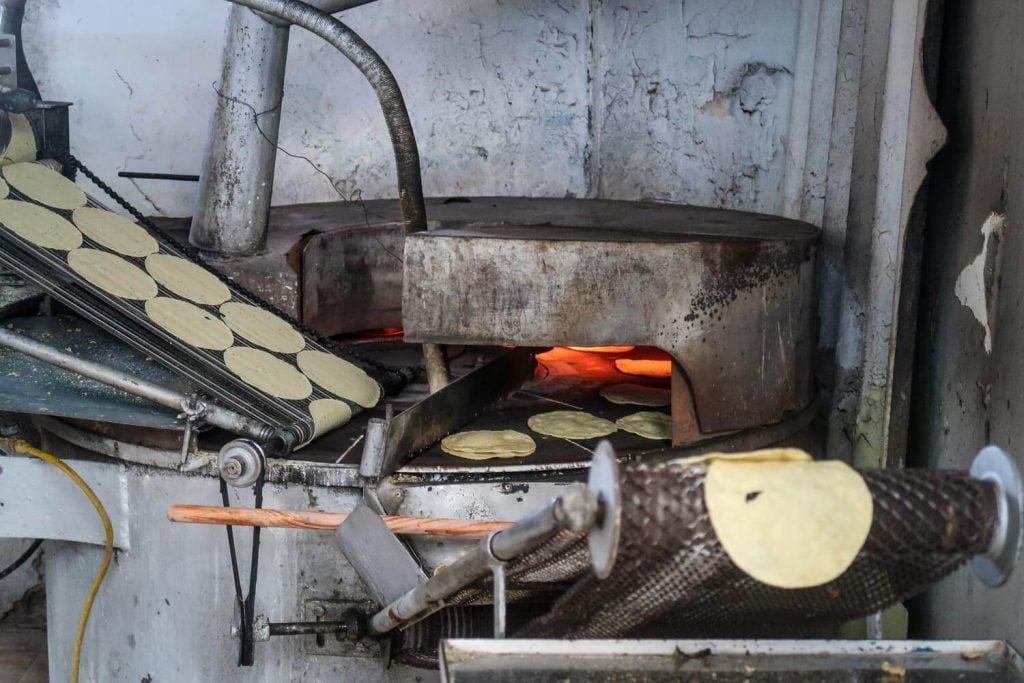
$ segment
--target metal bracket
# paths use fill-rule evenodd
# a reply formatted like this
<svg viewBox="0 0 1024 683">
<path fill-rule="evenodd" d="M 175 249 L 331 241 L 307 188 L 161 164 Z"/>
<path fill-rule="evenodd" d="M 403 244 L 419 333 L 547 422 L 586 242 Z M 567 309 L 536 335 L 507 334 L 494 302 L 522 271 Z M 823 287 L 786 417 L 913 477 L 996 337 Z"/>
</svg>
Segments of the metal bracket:
<svg viewBox="0 0 1024 683">
<path fill-rule="evenodd" d="M 1005 583 L 1015 566 L 1022 542 L 1021 536 L 1024 529 L 1024 488 L 1019 471 L 1010 456 L 999 447 L 990 445 L 979 452 L 971 465 L 970 474 L 973 478 L 993 483 L 996 491 L 998 517 L 989 548 L 984 555 L 976 555 L 970 563 L 977 578 L 988 587 L 997 587 Z"/>
<path fill-rule="evenodd" d="M 493 599 L 493 620 L 494 638 L 502 639 L 506 637 L 507 599 L 507 586 L 505 570 L 505 562 L 495 556 L 492 546 L 492 542 L 496 532 L 488 538 L 486 545 L 486 551 L 488 558 L 488 562 L 492 575 Z"/>
<path fill-rule="evenodd" d="M 15 34 L 0 34 L 0 87 L 11 89 L 17 89 L 18 85 L 17 62 L 17 40 Z"/>
<path fill-rule="evenodd" d="M 408 549 L 387 527 L 378 514 L 364 504 L 359 504 L 338 528 L 336 535 L 344 555 L 366 585 L 371 595 L 379 604 L 386 605 L 413 588 L 427 580 L 419 563 Z"/>
<path fill-rule="evenodd" d="M 588 488 L 596 497 L 599 511 L 597 521 L 589 530 L 587 540 L 594 572 L 598 578 L 608 578 L 616 560 L 621 530 L 621 493 L 617 460 L 610 442 L 602 440 L 595 449 L 588 477 Z"/>
</svg>

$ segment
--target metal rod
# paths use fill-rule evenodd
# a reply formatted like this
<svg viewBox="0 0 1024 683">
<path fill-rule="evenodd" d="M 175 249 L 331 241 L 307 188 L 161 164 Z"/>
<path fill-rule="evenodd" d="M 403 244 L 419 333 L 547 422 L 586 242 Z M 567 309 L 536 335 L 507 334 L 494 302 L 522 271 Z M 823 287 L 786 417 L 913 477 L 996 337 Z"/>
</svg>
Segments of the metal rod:
<svg viewBox="0 0 1024 683">
<path fill-rule="evenodd" d="M 126 171 L 122 171 L 118 173 L 118 177 L 133 179 L 158 180 L 164 180 L 194 182 L 199 181 L 200 175 L 161 173 Z"/>
<path fill-rule="evenodd" d="M 372 617 L 369 627 L 371 633 L 384 634 L 417 618 L 422 614 L 440 605 L 443 600 L 484 577 L 490 572 L 495 559 L 506 562 L 535 549 L 563 529 L 582 531 L 591 527 L 598 518 L 598 504 L 593 493 L 581 485 L 573 485 L 543 507 L 526 516 L 505 530 L 496 533 L 478 543 L 475 547 L 424 583 L 412 589 L 385 607 Z"/>
<path fill-rule="evenodd" d="M 188 413 L 196 410 L 193 399 L 181 393 L 97 363 L 73 356 L 36 340 L 0 327 L 0 344 L 37 359 L 170 408 Z M 262 441 L 269 439 L 275 431 L 271 427 L 211 403 L 204 403 L 201 407 L 203 420 L 215 426 Z"/>
<path fill-rule="evenodd" d="M 320 622 L 270 622 L 269 627 L 269 636 L 311 635 L 344 633 L 348 632 L 349 626 L 348 622 L 330 621 Z"/>
<path fill-rule="evenodd" d="M 349 516 L 344 513 L 243 508 L 189 505 L 173 505 L 168 512 L 168 519 L 173 522 L 272 528 L 288 528 L 318 530 L 335 530 Z M 395 534 L 472 538 L 482 538 L 511 527 L 512 523 L 504 521 L 469 520 L 400 516 L 383 516 L 383 522 Z"/>
<path fill-rule="evenodd" d="M 444 346 L 436 344 L 424 343 L 422 349 L 429 390 L 433 393 L 438 391 L 450 383 L 450 371 L 446 352 Z"/>
</svg>

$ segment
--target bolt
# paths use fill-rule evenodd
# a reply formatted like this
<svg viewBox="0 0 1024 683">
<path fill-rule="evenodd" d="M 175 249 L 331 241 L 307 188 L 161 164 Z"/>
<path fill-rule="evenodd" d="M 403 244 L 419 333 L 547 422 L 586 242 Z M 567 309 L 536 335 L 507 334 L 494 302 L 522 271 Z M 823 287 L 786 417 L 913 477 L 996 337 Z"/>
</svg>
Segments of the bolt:
<svg viewBox="0 0 1024 683">
<path fill-rule="evenodd" d="M 237 459 L 231 459 L 224 463 L 222 470 L 222 474 L 230 478 L 235 478 L 241 475 L 243 470 L 242 464 Z"/>
</svg>

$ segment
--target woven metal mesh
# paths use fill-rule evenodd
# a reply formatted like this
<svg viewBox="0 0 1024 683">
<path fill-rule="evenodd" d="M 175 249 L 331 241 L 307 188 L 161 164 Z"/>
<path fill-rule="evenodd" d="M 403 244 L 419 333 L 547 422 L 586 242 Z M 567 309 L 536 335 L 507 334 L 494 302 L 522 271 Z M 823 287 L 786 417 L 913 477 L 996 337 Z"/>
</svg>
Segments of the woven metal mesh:
<svg viewBox="0 0 1024 683">
<path fill-rule="evenodd" d="M 988 546 L 996 516 L 992 485 L 955 472 L 913 471 L 868 471 L 862 473 L 874 500 L 874 515 L 868 538 L 850 568 L 838 578 L 820 587 L 792 590 L 774 588 L 749 577 L 731 562 L 715 535 L 703 500 L 704 467 L 634 465 L 622 468 L 623 508 L 621 551 L 611 576 L 600 581 L 584 567 L 587 560 L 585 544 L 575 544 L 553 564 L 567 571 L 562 576 L 551 575 L 552 563 L 544 567 L 549 577 L 575 581 L 546 614 L 515 634 L 522 637 L 601 638 L 652 636 L 694 637 L 791 634 L 868 614 L 916 594 Z M 526 576 L 531 573 L 525 566 L 517 569 Z"/>
<path fill-rule="evenodd" d="M 915 471 L 862 471 L 874 502 L 872 526 L 865 544 L 848 570 L 834 581 L 815 588 L 790 590 L 774 588 L 751 578 L 733 564 L 717 539 L 704 505 L 703 489 L 706 466 L 640 465 L 622 466 L 622 532 L 618 558 L 610 577 L 601 580 L 592 575 L 585 537 L 564 532 L 528 556 L 510 563 L 506 569 L 512 613 L 517 609 L 533 610 L 537 602 L 549 602 L 551 608 L 519 629 L 510 623 L 512 636 L 529 638 L 716 637 L 800 637 L 878 610 L 911 597 L 988 547 L 995 521 L 996 510 L 993 486 L 957 472 Z M 423 666 L 436 661 L 436 639 L 444 629 L 440 622 L 425 647 L 422 638 L 404 637 L 396 657 Z M 488 580 L 453 597 L 448 604 L 479 605 L 492 599 Z"/>
</svg>

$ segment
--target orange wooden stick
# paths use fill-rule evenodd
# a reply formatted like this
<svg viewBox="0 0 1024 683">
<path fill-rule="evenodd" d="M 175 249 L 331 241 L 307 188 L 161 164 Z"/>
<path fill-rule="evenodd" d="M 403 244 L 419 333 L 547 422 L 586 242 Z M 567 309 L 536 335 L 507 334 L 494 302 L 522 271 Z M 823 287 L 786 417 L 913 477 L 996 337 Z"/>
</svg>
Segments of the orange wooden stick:
<svg viewBox="0 0 1024 683">
<path fill-rule="evenodd" d="M 327 530 L 335 530 L 348 516 L 342 513 L 243 508 L 228 508 L 211 506 L 175 505 L 169 509 L 168 518 L 173 522 L 241 526 Z M 512 522 L 496 521 L 482 521 L 401 516 L 383 516 L 383 520 L 389 529 L 396 534 L 479 538 L 510 527 Z"/>
</svg>

